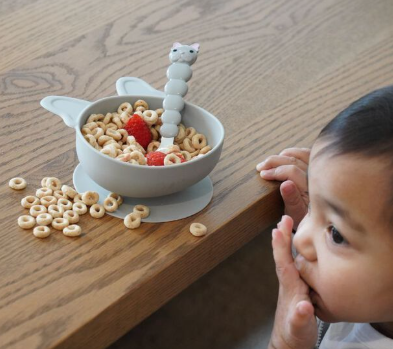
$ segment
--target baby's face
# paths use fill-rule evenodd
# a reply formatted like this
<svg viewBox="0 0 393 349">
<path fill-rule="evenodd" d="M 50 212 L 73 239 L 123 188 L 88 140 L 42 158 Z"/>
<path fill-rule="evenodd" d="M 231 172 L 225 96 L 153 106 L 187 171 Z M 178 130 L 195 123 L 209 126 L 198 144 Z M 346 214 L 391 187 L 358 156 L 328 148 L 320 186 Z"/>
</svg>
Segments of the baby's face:
<svg viewBox="0 0 393 349">
<path fill-rule="evenodd" d="M 372 160 L 352 155 L 330 157 L 326 155 L 314 156 L 324 144 L 316 143 L 312 150 L 308 176 L 309 180 L 310 210 L 299 226 L 294 238 L 294 244 L 299 254 L 295 261 L 302 278 L 311 288 L 310 296 L 315 308 L 316 315 L 323 320 L 329 322 L 393 322 L 393 228 L 389 224 L 391 217 L 387 210 L 392 178 L 387 165 L 380 159 Z"/>
</svg>

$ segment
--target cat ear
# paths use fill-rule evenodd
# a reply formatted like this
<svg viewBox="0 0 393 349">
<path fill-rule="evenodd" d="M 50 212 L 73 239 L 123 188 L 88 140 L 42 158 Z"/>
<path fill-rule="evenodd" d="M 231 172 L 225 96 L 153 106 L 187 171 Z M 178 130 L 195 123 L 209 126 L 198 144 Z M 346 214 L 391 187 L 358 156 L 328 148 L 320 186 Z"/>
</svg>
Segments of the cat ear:
<svg viewBox="0 0 393 349">
<path fill-rule="evenodd" d="M 200 47 L 199 43 L 195 43 L 189 46 L 193 47 L 196 51 L 199 51 L 199 45 Z"/>
<path fill-rule="evenodd" d="M 175 42 L 172 47 L 172 49 L 174 49 L 178 47 L 182 46 L 182 44 L 178 42 Z"/>
</svg>

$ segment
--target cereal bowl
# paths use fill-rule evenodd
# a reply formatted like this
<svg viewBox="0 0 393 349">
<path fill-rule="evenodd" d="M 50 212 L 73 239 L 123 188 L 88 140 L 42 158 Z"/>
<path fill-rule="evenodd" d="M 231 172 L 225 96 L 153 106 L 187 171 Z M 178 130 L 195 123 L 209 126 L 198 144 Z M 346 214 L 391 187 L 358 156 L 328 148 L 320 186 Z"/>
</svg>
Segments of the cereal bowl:
<svg viewBox="0 0 393 349">
<path fill-rule="evenodd" d="M 165 96 L 163 92 L 156 90 L 141 79 L 131 78 L 122 78 L 117 81 L 116 86 L 119 96 L 113 96 L 90 102 L 73 98 L 58 96 L 45 97 L 40 103 L 43 107 L 61 117 L 67 126 L 75 128 L 76 134 L 76 150 L 81 166 L 88 176 L 101 187 L 124 196 L 139 198 L 147 198 L 163 196 L 179 192 L 201 181 L 213 170 L 219 160 L 222 149 L 224 137 L 224 129 L 221 123 L 214 115 L 199 107 L 187 102 L 182 112 L 182 123 L 187 127 L 193 127 L 205 135 L 212 150 L 203 156 L 184 163 L 167 166 L 142 166 L 119 161 L 103 154 L 89 144 L 82 134 L 81 129 L 91 114 L 104 114 L 117 110 L 118 106 L 124 102 L 134 103 L 137 99 L 144 99 L 152 109 L 162 108 L 162 102 Z"/>
</svg>

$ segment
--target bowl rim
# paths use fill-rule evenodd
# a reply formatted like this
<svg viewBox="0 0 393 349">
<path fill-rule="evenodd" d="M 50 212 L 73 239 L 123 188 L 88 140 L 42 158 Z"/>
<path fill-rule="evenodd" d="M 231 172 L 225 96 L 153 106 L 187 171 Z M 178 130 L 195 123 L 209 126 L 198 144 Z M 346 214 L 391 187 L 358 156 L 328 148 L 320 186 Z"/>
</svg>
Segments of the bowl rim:
<svg viewBox="0 0 393 349">
<path fill-rule="evenodd" d="M 161 170 L 165 169 L 169 170 L 181 166 L 186 166 L 193 163 L 200 161 L 210 156 L 222 147 L 225 135 L 225 130 L 220 120 L 214 115 L 208 111 L 198 106 L 187 101 L 185 101 L 185 106 L 189 105 L 199 110 L 204 113 L 206 113 L 220 126 L 221 136 L 217 144 L 206 154 L 202 156 L 191 161 L 187 161 L 183 163 L 174 164 L 169 166 L 152 166 L 138 165 L 127 162 L 120 161 L 108 156 L 106 156 L 89 144 L 82 134 L 80 126 L 81 122 L 82 116 L 86 111 L 88 109 L 100 102 L 116 98 L 129 97 L 135 97 L 141 99 L 145 98 L 164 99 L 165 97 L 145 95 L 114 95 L 99 99 L 86 106 L 80 113 L 78 117 L 78 121 L 76 127 L 75 126 L 77 136 L 83 139 L 81 140 L 98 154 L 104 158 L 112 161 L 117 164 L 121 164 L 123 166 L 127 166 L 133 168 L 139 168 L 146 169 L 148 168 L 156 170 Z"/>
</svg>

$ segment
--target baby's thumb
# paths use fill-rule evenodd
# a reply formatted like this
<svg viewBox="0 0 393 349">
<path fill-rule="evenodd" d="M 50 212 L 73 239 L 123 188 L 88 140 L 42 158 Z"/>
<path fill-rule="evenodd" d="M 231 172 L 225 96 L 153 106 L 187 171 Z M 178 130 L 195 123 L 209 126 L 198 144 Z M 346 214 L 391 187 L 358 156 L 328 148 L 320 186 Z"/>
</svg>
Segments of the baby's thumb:
<svg viewBox="0 0 393 349">
<path fill-rule="evenodd" d="M 305 204 L 302 197 L 300 192 L 294 182 L 287 180 L 281 184 L 280 189 L 281 194 L 284 201 L 285 207 L 285 214 L 286 214 L 293 218 L 294 222 L 294 228 L 296 229 L 301 220 L 302 220 L 307 212 L 306 211 Z"/>
</svg>

